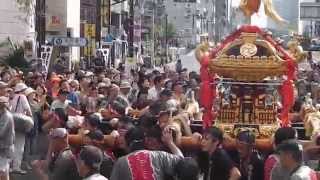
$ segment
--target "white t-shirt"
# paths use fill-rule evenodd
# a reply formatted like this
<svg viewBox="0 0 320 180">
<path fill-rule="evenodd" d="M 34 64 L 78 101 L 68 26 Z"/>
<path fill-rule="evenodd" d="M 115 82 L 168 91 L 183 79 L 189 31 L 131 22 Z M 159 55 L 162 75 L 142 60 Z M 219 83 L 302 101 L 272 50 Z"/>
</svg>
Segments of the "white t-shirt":
<svg viewBox="0 0 320 180">
<path fill-rule="evenodd" d="M 148 99 L 154 101 L 158 100 L 159 99 L 159 95 L 160 93 L 163 89 L 162 87 L 159 92 L 155 87 L 155 86 L 151 88 L 148 90 Z"/>
<path fill-rule="evenodd" d="M 107 178 L 99 174 L 94 174 L 88 177 L 83 179 L 84 180 L 109 180 Z"/>
<path fill-rule="evenodd" d="M 28 114 L 30 115 L 32 114 L 30 106 L 28 100 L 26 96 L 22 94 L 16 94 L 10 102 L 11 110 L 11 112 L 24 114 Z"/>
<path fill-rule="evenodd" d="M 54 111 L 56 109 L 61 108 L 65 110 L 66 110 L 69 105 L 71 102 L 68 100 L 63 101 L 65 102 L 61 102 L 61 101 L 57 99 L 53 101 L 51 105 L 51 111 Z"/>
</svg>

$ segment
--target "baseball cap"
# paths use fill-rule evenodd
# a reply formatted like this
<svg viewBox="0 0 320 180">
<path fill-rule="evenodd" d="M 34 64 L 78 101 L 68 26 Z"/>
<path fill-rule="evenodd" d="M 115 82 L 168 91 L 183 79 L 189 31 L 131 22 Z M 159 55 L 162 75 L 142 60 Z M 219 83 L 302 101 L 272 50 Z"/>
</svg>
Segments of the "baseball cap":
<svg viewBox="0 0 320 180">
<path fill-rule="evenodd" d="M 88 136 L 91 140 L 102 141 L 104 140 L 104 133 L 103 135 L 102 131 L 98 130 L 92 130 L 94 131 L 90 131 L 85 135 Z"/>
<path fill-rule="evenodd" d="M 242 130 L 244 131 L 240 131 L 238 134 L 236 139 L 241 142 L 246 144 L 251 145 L 255 144 L 255 137 L 254 133 L 249 130 Z"/>
<path fill-rule="evenodd" d="M 100 116 L 96 114 L 91 114 L 89 115 L 84 119 L 89 123 L 89 124 L 95 127 L 98 127 L 100 125 L 101 121 L 102 121 Z"/>
<path fill-rule="evenodd" d="M 61 78 L 57 76 L 55 76 L 51 78 L 51 82 L 54 83 L 59 83 L 61 80 Z"/>
<path fill-rule="evenodd" d="M 95 146 L 87 145 L 88 146 L 84 146 L 80 152 L 79 158 L 83 161 L 84 161 L 85 165 L 86 165 L 92 168 L 99 170 L 101 164 L 103 159 L 103 155 L 101 150 Z"/>
<path fill-rule="evenodd" d="M 172 91 L 168 89 L 165 89 L 160 92 L 160 96 L 164 96 L 171 97 L 172 95 Z"/>
<path fill-rule="evenodd" d="M 211 127 L 207 129 L 204 131 L 204 134 L 208 134 L 214 138 L 222 142 L 223 140 L 223 131 L 217 127 Z"/>
<path fill-rule="evenodd" d="M 291 141 L 288 141 L 279 145 L 277 149 L 278 152 L 282 151 L 287 152 L 302 152 L 303 150 L 303 149 L 302 145 L 298 143 L 298 142 L 294 140 L 289 140 Z"/>
</svg>

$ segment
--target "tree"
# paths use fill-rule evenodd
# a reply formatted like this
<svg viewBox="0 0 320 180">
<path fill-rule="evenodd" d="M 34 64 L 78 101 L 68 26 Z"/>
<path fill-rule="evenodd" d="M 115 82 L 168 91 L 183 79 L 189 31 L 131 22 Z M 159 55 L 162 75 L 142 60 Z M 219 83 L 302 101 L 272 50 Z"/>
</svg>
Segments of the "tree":
<svg viewBox="0 0 320 180">
<path fill-rule="evenodd" d="M 24 57 L 24 51 L 23 47 L 11 41 L 11 40 L 8 36 L 7 40 L 1 43 L 0 42 L 0 47 L 7 47 L 11 50 L 10 51 L 9 55 L 0 58 L 4 64 L 5 64 L 13 68 L 18 68 L 24 71 L 30 68 L 30 65 Z"/>
<path fill-rule="evenodd" d="M 157 25 L 156 24 L 155 30 L 155 34 L 161 39 L 165 39 L 166 35 L 166 27 L 165 22 Z M 168 40 L 171 39 L 175 38 L 176 34 L 176 30 L 175 26 L 171 23 L 168 23 L 167 28 L 167 36 Z"/>
</svg>

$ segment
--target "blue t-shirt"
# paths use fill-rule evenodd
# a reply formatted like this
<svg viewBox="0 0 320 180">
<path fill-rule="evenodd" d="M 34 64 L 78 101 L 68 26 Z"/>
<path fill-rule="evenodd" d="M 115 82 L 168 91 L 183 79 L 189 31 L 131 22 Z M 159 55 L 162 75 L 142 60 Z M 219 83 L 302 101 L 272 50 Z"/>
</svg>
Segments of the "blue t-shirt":
<svg viewBox="0 0 320 180">
<path fill-rule="evenodd" d="M 67 97 L 68 100 L 71 101 L 70 105 L 74 106 L 78 106 L 80 102 L 78 96 L 75 92 L 70 92 Z"/>
</svg>

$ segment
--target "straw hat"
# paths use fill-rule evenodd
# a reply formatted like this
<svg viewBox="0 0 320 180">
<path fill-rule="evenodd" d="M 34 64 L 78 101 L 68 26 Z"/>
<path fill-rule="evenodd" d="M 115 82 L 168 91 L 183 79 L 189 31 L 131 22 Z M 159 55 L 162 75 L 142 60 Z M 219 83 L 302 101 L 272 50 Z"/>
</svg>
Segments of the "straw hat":
<svg viewBox="0 0 320 180">
<path fill-rule="evenodd" d="M 34 89 L 29 87 L 30 88 L 27 88 L 24 92 L 26 96 L 28 96 L 33 93 L 35 93 L 35 90 Z"/>
<path fill-rule="evenodd" d="M 21 92 L 27 89 L 28 87 L 23 83 L 20 83 L 16 84 L 16 85 L 14 89 L 15 92 Z"/>
<path fill-rule="evenodd" d="M 131 87 L 130 83 L 126 81 L 122 81 L 120 85 L 120 89 L 124 89 L 131 88 Z"/>
<path fill-rule="evenodd" d="M 7 88 L 8 86 L 8 84 L 2 81 L 0 81 L 0 88 Z"/>
<path fill-rule="evenodd" d="M 9 98 L 4 96 L 0 96 L 0 103 L 8 103 L 9 102 Z"/>
</svg>

